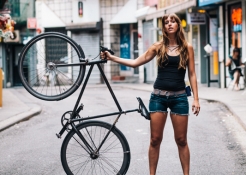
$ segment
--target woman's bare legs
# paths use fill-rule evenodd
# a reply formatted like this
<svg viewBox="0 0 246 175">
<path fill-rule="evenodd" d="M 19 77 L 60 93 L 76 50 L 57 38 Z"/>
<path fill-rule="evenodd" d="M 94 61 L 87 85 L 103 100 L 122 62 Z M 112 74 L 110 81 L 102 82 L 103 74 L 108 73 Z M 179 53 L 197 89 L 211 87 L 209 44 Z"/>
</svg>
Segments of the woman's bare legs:
<svg viewBox="0 0 246 175">
<path fill-rule="evenodd" d="M 160 146 L 163 136 L 163 132 L 166 121 L 167 115 L 167 113 L 157 112 L 153 113 L 151 113 L 150 127 L 151 131 L 151 137 L 149 149 L 149 161 L 150 175 L 155 175 L 159 157 Z"/>
<path fill-rule="evenodd" d="M 240 90 L 239 84 L 240 74 L 238 70 L 236 70 L 233 75 L 234 77 L 234 86 L 236 86 L 235 90 Z"/>
<path fill-rule="evenodd" d="M 171 114 L 171 118 L 174 130 L 174 135 L 176 143 L 178 147 L 179 155 L 184 175 L 189 175 L 190 158 L 190 154 L 189 149 L 187 142 L 187 136 L 188 120 L 188 116 L 184 116 L 173 114 Z"/>
</svg>

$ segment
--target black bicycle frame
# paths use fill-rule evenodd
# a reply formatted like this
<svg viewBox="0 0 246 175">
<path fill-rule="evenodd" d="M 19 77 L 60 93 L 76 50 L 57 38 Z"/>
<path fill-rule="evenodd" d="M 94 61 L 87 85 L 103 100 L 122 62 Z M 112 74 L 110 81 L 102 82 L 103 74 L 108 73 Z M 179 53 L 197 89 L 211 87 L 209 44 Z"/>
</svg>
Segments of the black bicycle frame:
<svg viewBox="0 0 246 175">
<path fill-rule="evenodd" d="M 86 65 L 86 66 L 90 65 L 90 68 L 88 72 L 85 80 L 77 100 L 73 110 L 72 113 L 71 117 L 66 123 L 61 130 L 57 136 L 59 139 L 69 125 L 71 125 L 73 130 L 74 130 L 86 146 L 87 148 L 90 152 L 90 154 L 94 154 L 98 153 L 103 144 L 112 130 L 115 126 L 121 115 L 124 114 L 132 112 L 139 112 L 139 109 L 136 109 L 123 111 L 111 87 L 100 65 L 100 63 L 105 63 L 108 61 L 104 60 L 100 60 L 102 61 L 84 62 L 73 64 L 68 64 L 74 66 L 82 65 Z M 97 65 L 104 81 L 106 84 L 119 111 L 120 112 L 116 112 L 105 114 L 99 115 L 83 118 L 76 118 L 76 112 L 78 108 L 78 107 L 86 86 L 90 77 L 92 71 L 95 64 Z M 111 115 L 118 115 L 114 122 L 112 126 L 99 146 L 95 152 L 92 147 L 91 147 L 83 136 L 77 129 L 75 124 L 74 123 L 79 121 L 83 121 L 92 119 L 105 117 L 109 116 L 113 116 Z M 67 66 L 67 64 L 58 64 L 57 67 Z M 88 152 L 85 148 L 84 149 Z"/>
</svg>

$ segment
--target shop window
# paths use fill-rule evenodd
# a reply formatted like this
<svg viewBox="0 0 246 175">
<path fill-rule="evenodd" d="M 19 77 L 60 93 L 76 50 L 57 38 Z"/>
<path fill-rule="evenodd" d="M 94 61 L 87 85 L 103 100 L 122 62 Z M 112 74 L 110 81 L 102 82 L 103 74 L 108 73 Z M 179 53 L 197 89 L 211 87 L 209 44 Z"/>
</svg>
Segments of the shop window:
<svg viewBox="0 0 246 175">
<path fill-rule="evenodd" d="M 7 1 L 11 4 L 11 16 L 14 17 L 20 17 L 20 0 L 11 0 Z"/>
</svg>

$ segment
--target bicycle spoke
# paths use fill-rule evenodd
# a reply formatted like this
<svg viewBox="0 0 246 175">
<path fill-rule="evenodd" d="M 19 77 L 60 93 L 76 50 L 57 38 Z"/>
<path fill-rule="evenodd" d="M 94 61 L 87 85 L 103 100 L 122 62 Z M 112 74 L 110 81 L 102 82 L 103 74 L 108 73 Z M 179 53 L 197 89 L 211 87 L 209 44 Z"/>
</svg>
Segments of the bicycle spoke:
<svg viewBox="0 0 246 175">
<path fill-rule="evenodd" d="M 75 139 L 77 143 L 89 154 L 91 153 L 77 140 L 74 136 L 73 139 L 74 137 L 74 141 Z"/>
<path fill-rule="evenodd" d="M 101 153 L 107 152 L 112 149 L 117 149 L 117 147 L 116 146 L 120 145 L 119 141 L 118 143 L 115 144 L 117 145 L 110 144 L 109 146 L 102 151 L 99 152 Z M 118 148 L 119 148 L 119 147 L 118 146 Z"/>
<path fill-rule="evenodd" d="M 91 134 L 89 134 L 89 132 L 87 128 L 86 127 L 86 131 L 88 134 L 91 142 L 95 148 L 96 150 L 97 148 L 91 136 Z M 96 133 L 95 131 L 94 133 Z M 94 137 L 95 139 L 95 136 Z"/>
<path fill-rule="evenodd" d="M 86 167 L 90 161 L 90 157 L 84 162 L 86 162 L 85 165 L 80 166 L 77 168 L 78 169 L 77 173 L 78 172 L 83 168 L 83 171 L 82 171 L 83 173 Z M 76 172 L 75 174 L 77 174 Z M 81 165 L 81 164 L 80 163 L 80 165 Z M 83 166 L 84 166 L 85 167 L 83 167 Z M 76 169 L 75 169 L 75 170 L 76 170 Z"/>
<path fill-rule="evenodd" d="M 104 172 L 108 174 L 106 170 L 105 170 L 103 165 L 101 161 L 101 159 L 97 160 L 101 163 L 100 164 L 99 166 L 101 167 L 100 171 L 102 168 Z"/>
<path fill-rule="evenodd" d="M 53 32 L 49 33 L 41 34 L 33 38 L 28 44 L 24 46 L 23 52 L 20 57 L 19 62 L 19 67 L 21 80 L 24 86 L 30 93 L 36 97 L 46 100 L 52 101 L 56 100 L 60 100 L 72 94 L 80 85 L 82 83 L 85 72 L 85 65 L 81 65 L 76 67 L 69 65 L 75 63 L 80 63 L 80 54 L 78 51 L 77 44 L 70 38 L 62 34 L 58 33 L 54 34 Z M 56 64 L 63 64 L 66 66 L 60 67 L 56 67 Z"/>
<path fill-rule="evenodd" d="M 110 161 L 105 158 L 104 159 L 102 155 L 101 160 L 103 161 L 110 167 L 113 169 L 114 170 L 112 170 L 108 168 L 109 171 L 114 172 L 114 173 L 119 171 L 114 165 L 109 162 Z M 119 166 L 119 165 L 118 164 L 118 166 Z M 105 167 L 105 166 L 104 165 L 104 167 Z"/>
</svg>

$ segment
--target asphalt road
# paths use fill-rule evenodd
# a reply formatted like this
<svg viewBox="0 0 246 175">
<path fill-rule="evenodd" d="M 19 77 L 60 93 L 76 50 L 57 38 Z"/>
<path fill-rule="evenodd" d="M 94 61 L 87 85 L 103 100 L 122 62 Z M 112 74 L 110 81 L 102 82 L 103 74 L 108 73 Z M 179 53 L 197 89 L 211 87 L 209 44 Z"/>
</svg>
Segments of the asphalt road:
<svg viewBox="0 0 246 175">
<path fill-rule="evenodd" d="M 73 109 L 79 91 L 67 98 L 61 101 L 49 102 L 37 99 L 28 94 L 23 88 L 16 88 L 16 95 L 29 105 L 36 103 L 43 107 L 41 114 L 1 132 L 0 133 L 0 175 L 63 175 L 65 174 L 60 161 L 60 149 L 65 133 L 60 140 L 54 135 L 61 130 L 60 120 L 63 113 Z M 244 143 L 246 134 L 231 114 L 222 104 L 201 100 L 201 111 L 198 117 L 191 114 L 189 117 L 188 142 L 191 154 L 191 175 L 246 175 L 246 143 Z M 132 175 L 148 175 L 148 158 L 149 132 L 149 121 L 145 119 L 135 112 L 122 116 L 116 126 L 123 132 L 129 143 L 131 150 L 131 163 L 127 174 Z M 181 166 L 179 161 L 178 150 L 173 138 L 173 128 L 169 117 L 164 130 L 164 138 L 162 143 L 157 175 L 178 175 L 182 174 Z M 117 112 L 117 108 L 108 91 L 106 88 L 88 87 L 85 92 L 82 101 L 84 105 L 84 110 L 80 113 L 83 117 L 112 112 Z M 138 103 L 135 97 L 140 96 L 148 107 L 149 92 L 118 88 L 114 88 L 115 94 L 124 110 L 138 108 Z M 112 124 L 116 116 L 101 119 Z"/>
</svg>

